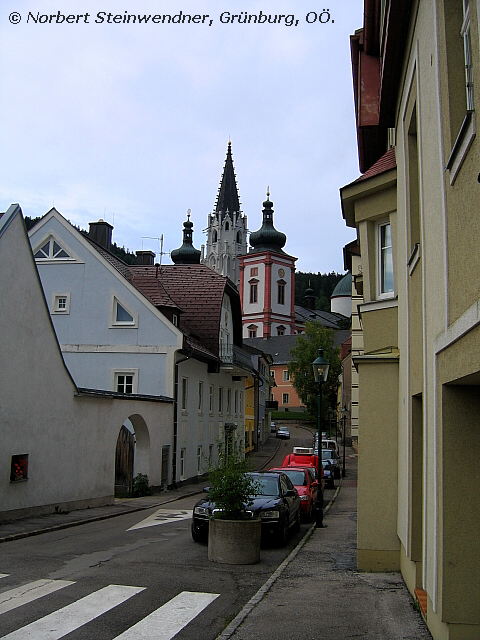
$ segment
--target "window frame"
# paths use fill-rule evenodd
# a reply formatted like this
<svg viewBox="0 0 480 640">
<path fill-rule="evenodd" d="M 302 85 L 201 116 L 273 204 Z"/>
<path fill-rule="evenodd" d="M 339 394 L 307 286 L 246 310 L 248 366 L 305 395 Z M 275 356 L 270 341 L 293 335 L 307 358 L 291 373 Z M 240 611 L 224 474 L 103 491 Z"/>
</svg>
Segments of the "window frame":
<svg viewBox="0 0 480 640">
<path fill-rule="evenodd" d="M 258 304 L 258 281 L 249 281 L 249 304 Z"/>
<path fill-rule="evenodd" d="M 289 395 L 291 394 L 283 392 L 285 393 L 282 393 L 282 405 L 290 404 L 289 403 Z"/>
<path fill-rule="evenodd" d="M 115 296 L 113 296 L 112 312 L 110 328 L 138 328 L 138 314 L 131 311 L 127 305 L 122 302 Z M 119 305 L 127 313 L 132 317 L 132 321 L 125 321 L 117 320 L 117 311 Z"/>
<path fill-rule="evenodd" d="M 70 293 L 52 293 L 52 307 L 51 312 L 52 314 L 67 315 L 70 313 Z M 61 299 L 65 299 L 65 307 L 61 308 L 59 303 Z"/>
<path fill-rule="evenodd" d="M 73 255 L 71 251 L 62 241 L 58 241 L 56 237 L 50 234 L 48 236 L 44 237 L 42 241 L 38 244 L 36 249 L 32 251 L 35 260 L 41 263 L 52 262 L 75 262 L 78 260 Z M 47 243 L 49 246 L 48 251 L 48 255 L 36 257 L 36 254 L 41 251 L 44 253 L 43 249 Z M 58 245 L 59 250 L 64 252 L 66 256 L 57 257 L 59 251 L 54 252 L 54 244 Z"/>
<path fill-rule="evenodd" d="M 138 377 L 139 369 L 130 369 L 117 369 L 113 371 L 113 388 L 114 392 L 118 393 L 122 393 L 124 395 L 132 395 L 138 393 Z M 132 391 L 118 391 L 119 382 L 118 377 L 120 376 L 131 376 L 132 378 L 131 387 L 132 385 Z M 125 386 L 128 383 L 124 382 Z"/>
<path fill-rule="evenodd" d="M 393 298 L 395 295 L 395 279 L 393 259 L 393 235 L 391 221 L 388 219 L 384 219 L 377 222 L 375 231 L 376 235 L 375 241 L 376 247 L 376 298 L 377 300 Z M 389 249 L 392 269 L 392 289 L 387 291 L 383 291 L 382 272 L 384 265 L 383 258 L 385 249 Z M 390 230 L 390 246 L 382 247 L 382 229 L 388 226 Z"/>
<path fill-rule="evenodd" d="M 277 283 L 277 304 L 284 306 L 285 304 L 286 282 L 283 280 L 278 280 Z"/>
</svg>

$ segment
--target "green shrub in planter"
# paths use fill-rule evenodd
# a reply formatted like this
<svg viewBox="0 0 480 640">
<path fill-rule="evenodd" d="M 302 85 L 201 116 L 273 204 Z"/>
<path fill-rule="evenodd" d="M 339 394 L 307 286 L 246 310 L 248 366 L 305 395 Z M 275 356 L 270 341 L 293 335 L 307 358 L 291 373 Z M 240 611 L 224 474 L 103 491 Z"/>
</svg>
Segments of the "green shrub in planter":
<svg viewBox="0 0 480 640">
<path fill-rule="evenodd" d="M 209 488 L 208 495 L 210 499 L 220 511 L 215 513 L 215 518 L 230 519 L 244 519 L 246 508 L 254 503 L 252 498 L 259 494 L 259 484 L 245 473 L 249 470 L 246 461 L 232 454 L 221 456 L 217 467 L 209 471 Z"/>
</svg>

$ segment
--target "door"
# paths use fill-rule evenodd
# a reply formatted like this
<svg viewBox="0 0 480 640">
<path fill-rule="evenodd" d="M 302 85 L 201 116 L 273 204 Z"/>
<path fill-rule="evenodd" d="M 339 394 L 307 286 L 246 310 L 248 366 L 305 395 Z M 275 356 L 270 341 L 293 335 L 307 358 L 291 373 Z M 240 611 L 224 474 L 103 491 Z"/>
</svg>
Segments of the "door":
<svg viewBox="0 0 480 640">
<path fill-rule="evenodd" d="M 169 455 L 170 447 L 165 445 L 162 449 L 162 455 L 161 478 L 161 487 L 166 488 L 168 484 L 169 472 Z"/>
<path fill-rule="evenodd" d="M 122 425 L 117 441 L 115 461 L 115 497 L 127 497 L 131 495 L 132 491 L 134 456 L 134 446 L 135 440 L 134 436 L 126 427 Z"/>
</svg>

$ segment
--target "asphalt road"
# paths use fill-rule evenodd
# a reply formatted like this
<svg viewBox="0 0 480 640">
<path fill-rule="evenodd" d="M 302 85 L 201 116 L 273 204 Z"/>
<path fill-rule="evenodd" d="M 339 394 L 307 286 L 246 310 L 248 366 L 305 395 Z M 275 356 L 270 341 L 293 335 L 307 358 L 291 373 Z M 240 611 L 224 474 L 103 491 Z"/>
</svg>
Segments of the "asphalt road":
<svg viewBox="0 0 480 640">
<path fill-rule="evenodd" d="M 3 546 L 0 561 L 0 637 L 10 640 L 50 640 L 67 636 L 69 640 L 147 640 L 166 640 L 174 637 L 178 640 L 213 640 L 274 571 L 311 525 L 304 524 L 283 549 L 270 545 L 262 547 L 260 564 L 244 566 L 219 565 L 208 561 L 206 545 L 194 543 L 190 535 L 190 514 L 197 497 L 190 497 L 156 508 L 15 541 Z M 292 429 L 292 440 L 281 441 L 279 451 L 268 466 L 278 465 L 295 444 L 306 445 L 312 438 L 301 429 Z"/>
</svg>

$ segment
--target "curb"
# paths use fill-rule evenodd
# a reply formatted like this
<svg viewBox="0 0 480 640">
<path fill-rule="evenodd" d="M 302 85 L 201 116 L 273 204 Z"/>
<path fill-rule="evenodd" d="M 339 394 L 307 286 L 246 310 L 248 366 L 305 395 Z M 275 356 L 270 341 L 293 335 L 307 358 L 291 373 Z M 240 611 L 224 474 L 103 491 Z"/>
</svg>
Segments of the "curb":
<svg viewBox="0 0 480 640">
<path fill-rule="evenodd" d="M 306 532 L 296 546 L 278 567 L 275 571 L 245 605 L 237 615 L 221 633 L 217 636 L 215 640 L 229 640 L 255 607 L 256 605 L 260 603 L 274 584 L 278 579 L 289 564 L 298 554 L 303 547 L 313 534 L 316 528 L 314 523 Z M 343 483 L 343 478 L 342 478 L 331 500 L 324 510 L 324 514 L 327 514 L 338 495 Z"/>
<path fill-rule="evenodd" d="M 192 491 L 181 496 L 177 496 L 151 505 L 133 508 L 113 513 L 96 516 L 90 518 L 63 523 L 40 529 L 8 535 L 0 538 L 0 544 L 11 541 L 69 528 L 124 515 L 150 509 L 179 500 L 180 499 L 193 496 L 202 493 L 202 490 Z"/>
</svg>

